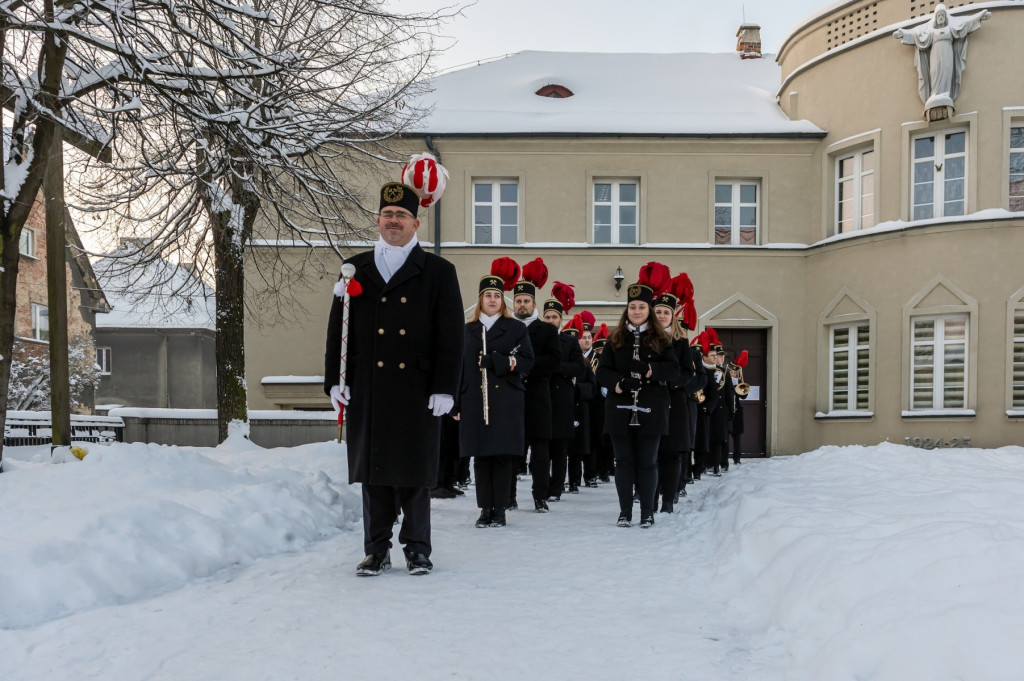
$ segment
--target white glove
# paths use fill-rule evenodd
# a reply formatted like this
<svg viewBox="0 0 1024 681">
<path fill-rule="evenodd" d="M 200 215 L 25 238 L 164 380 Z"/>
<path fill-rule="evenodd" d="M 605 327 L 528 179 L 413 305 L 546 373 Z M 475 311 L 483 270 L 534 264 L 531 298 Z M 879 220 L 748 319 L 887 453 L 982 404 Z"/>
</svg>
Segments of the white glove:
<svg viewBox="0 0 1024 681">
<path fill-rule="evenodd" d="M 339 385 L 333 385 L 330 391 L 330 398 L 336 413 L 340 413 L 341 409 L 341 406 L 348 406 L 350 399 L 350 389 L 347 384 L 342 392 Z"/>
<path fill-rule="evenodd" d="M 333 292 L 335 296 L 339 298 L 343 298 L 345 294 L 346 288 L 346 281 L 344 278 L 340 278 L 335 284 L 333 288 Z"/>
<path fill-rule="evenodd" d="M 438 417 L 448 413 L 454 405 L 454 396 L 443 394 L 433 394 L 429 396 L 427 408 L 432 410 L 433 416 Z"/>
<path fill-rule="evenodd" d="M 605 387 L 601 387 L 600 389 L 603 397 L 607 397 L 608 391 L 609 390 Z"/>
</svg>

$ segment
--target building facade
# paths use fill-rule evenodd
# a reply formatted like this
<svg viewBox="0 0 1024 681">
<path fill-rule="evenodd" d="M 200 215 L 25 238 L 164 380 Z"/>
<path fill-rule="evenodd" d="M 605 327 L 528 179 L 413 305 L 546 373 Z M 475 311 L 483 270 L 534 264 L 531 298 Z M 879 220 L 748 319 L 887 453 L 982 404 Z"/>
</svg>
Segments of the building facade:
<svg viewBox="0 0 1024 681">
<path fill-rule="evenodd" d="M 760 420 L 750 454 L 792 454 L 829 444 L 873 444 L 885 440 L 922 446 L 999 446 L 1024 442 L 1024 177 L 1024 69 L 1006 67 L 1024 59 L 1024 3 L 1014 0 L 949 6 L 946 27 L 955 28 L 949 64 L 941 38 L 925 49 L 896 35 L 921 35 L 941 12 L 928 0 L 859 0 L 833 3 L 791 30 L 776 57 L 758 55 L 756 27 L 742 26 L 735 55 L 639 55 L 526 53 L 434 78 L 433 111 L 407 140 L 410 152 L 433 150 L 452 174 L 439 210 L 422 215 L 421 240 L 457 265 L 466 308 L 475 302 L 477 281 L 500 254 L 521 262 L 543 256 L 553 279 L 575 284 L 578 304 L 609 324 L 617 321 L 626 301 L 615 274 L 633 282 L 639 267 L 652 259 L 689 274 L 695 285 L 700 327 L 715 326 L 735 351 L 751 351 L 749 410 Z M 310 377 L 320 374 L 331 283 L 338 274 L 328 264 L 308 274 L 325 282 L 301 295 L 308 316 L 300 326 L 269 323 L 246 328 L 251 407 L 292 408 L 327 404 Z M 919 65 L 953 69 L 952 105 L 926 106 Z"/>
</svg>

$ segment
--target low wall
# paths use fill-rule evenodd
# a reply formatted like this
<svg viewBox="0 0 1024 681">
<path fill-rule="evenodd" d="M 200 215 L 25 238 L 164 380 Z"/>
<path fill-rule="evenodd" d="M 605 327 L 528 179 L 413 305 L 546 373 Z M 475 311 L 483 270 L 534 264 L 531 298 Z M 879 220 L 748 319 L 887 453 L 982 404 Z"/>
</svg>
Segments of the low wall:
<svg viewBox="0 0 1024 681">
<path fill-rule="evenodd" d="M 123 441 L 189 446 L 212 447 L 219 444 L 217 416 L 215 410 L 151 409 L 120 408 L 111 410 L 110 415 L 124 420 Z M 337 439 L 337 425 L 335 413 L 330 412 L 275 411 L 249 411 L 250 440 L 263 448 L 284 447 Z"/>
</svg>

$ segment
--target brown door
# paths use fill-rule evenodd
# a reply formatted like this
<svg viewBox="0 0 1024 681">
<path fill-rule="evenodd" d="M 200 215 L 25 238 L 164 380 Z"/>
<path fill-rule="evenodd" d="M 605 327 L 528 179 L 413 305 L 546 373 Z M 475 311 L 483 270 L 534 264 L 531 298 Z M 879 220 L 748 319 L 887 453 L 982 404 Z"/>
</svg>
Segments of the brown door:
<svg viewBox="0 0 1024 681">
<path fill-rule="evenodd" d="M 727 353 L 726 362 L 732 362 L 741 351 L 747 350 L 749 359 L 747 366 L 743 371 L 744 382 L 751 387 L 749 396 L 741 400 L 743 423 L 743 433 L 741 437 L 742 458 L 764 457 L 766 453 L 766 400 L 768 392 L 766 382 L 767 374 L 767 329 L 729 328 L 715 328 Z M 734 442 L 730 438 L 730 456 L 732 456 Z"/>
</svg>

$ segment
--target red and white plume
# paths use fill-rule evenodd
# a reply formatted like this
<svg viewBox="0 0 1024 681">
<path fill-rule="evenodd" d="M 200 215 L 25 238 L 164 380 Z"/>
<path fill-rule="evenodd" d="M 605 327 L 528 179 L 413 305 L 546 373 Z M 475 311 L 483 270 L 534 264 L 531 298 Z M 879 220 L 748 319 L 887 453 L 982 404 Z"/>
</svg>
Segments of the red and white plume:
<svg viewBox="0 0 1024 681">
<path fill-rule="evenodd" d="M 671 282 L 671 274 L 669 269 L 666 265 L 651 261 L 640 268 L 638 283 L 646 285 L 652 289 L 655 298 L 668 290 Z"/>
<path fill-rule="evenodd" d="M 495 259 L 492 263 L 491 275 L 500 277 L 503 281 L 503 287 L 505 291 L 510 291 L 514 289 L 520 274 L 520 267 L 514 260 L 506 256 Z"/>
<path fill-rule="evenodd" d="M 575 297 L 573 285 L 563 283 L 557 281 L 553 284 L 552 293 L 552 297 L 562 305 L 563 310 L 563 314 L 568 314 L 575 304 Z"/>
<path fill-rule="evenodd" d="M 422 153 L 412 156 L 402 169 L 401 181 L 415 190 L 420 198 L 420 206 L 428 207 L 440 199 L 445 189 L 449 173 L 433 156 L 427 153 Z"/>
<path fill-rule="evenodd" d="M 548 277 L 548 268 L 539 256 L 522 267 L 522 279 L 534 285 L 537 290 L 541 289 L 546 284 Z"/>
</svg>

